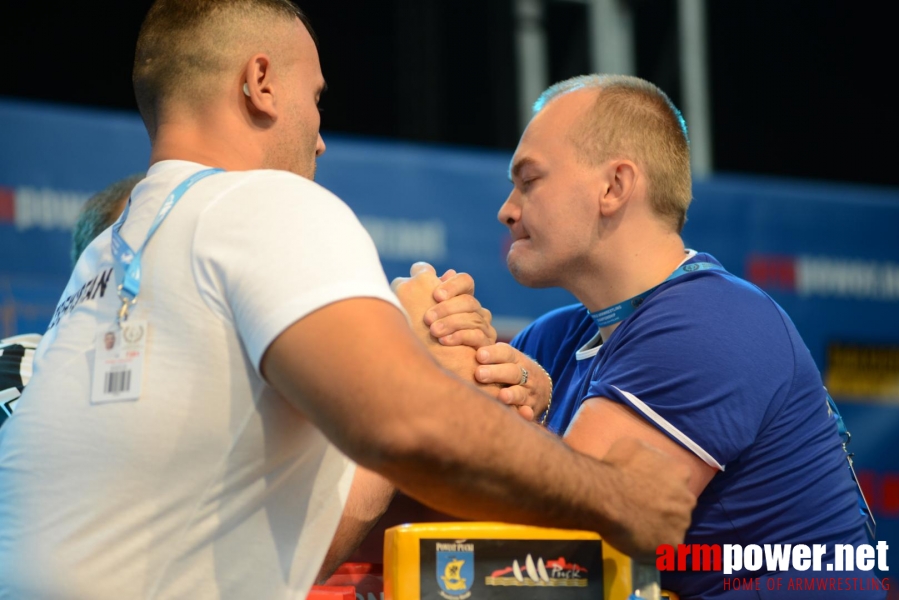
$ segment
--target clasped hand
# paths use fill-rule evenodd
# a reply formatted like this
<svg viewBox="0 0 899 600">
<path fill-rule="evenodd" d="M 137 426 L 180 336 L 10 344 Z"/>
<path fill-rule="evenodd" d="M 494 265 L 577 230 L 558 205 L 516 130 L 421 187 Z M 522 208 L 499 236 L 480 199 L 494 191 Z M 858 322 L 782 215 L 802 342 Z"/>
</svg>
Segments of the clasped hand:
<svg viewBox="0 0 899 600">
<path fill-rule="evenodd" d="M 502 402 L 516 409 L 522 417 L 532 421 L 546 410 L 551 392 L 551 382 L 542 367 L 532 359 L 506 343 L 496 343 L 497 333 L 492 324 L 492 315 L 474 296 L 475 282 L 469 274 L 449 270 L 438 278 L 435 269 L 427 263 L 420 262 L 414 264 L 410 270 L 410 277 L 393 279 L 391 286 L 408 314 L 413 329 L 442 365 L 465 379 L 472 379 L 480 384 L 497 386 L 498 390 L 494 395 Z M 470 362 L 447 359 L 451 355 L 442 349 L 460 346 L 474 349 L 477 363 L 472 367 Z"/>
</svg>

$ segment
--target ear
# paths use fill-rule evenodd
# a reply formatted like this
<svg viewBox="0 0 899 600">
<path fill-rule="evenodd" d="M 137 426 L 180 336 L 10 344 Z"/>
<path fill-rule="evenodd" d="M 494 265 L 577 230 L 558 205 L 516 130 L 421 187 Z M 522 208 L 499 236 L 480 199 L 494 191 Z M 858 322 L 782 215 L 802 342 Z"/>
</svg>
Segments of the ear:
<svg viewBox="0 0 899 600">
<path fill-rule="evenodd" d="M 278 116 L 276 105 L 274 79 L 269 57 L 263 53 L 259 53 L 250 58 L 245 67 L 241 93 L 250 112 L 258 116 L 263 115 L 274 121 Z"/>
<path fill-rule="evenodd" d="M 638 182 L 639 172 L 632 160 L 619 159 L 611 161 L 602 167 L 603 183 L 600 200 L 600 212 L 602 216 L 608 218 L 618 214 L 632 197 Z"/>
</svg>

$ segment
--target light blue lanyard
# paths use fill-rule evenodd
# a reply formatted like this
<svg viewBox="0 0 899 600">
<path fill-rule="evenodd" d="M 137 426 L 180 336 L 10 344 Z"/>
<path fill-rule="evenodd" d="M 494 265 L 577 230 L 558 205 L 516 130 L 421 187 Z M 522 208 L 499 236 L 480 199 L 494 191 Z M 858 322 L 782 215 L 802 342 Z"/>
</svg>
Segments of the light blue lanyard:
<svg viewBox="0 0 899 600">
<path fill-rule="evenodd" d="M 636 311 L 646 298 L 660 286 L 665 283 L 686 274 L 703 270 L 719 270 L 724 271 L 723 267 L 713 263 L 699 262 L 684 265 L 680 267 L 661 283 L 638 295 L 613 306 L 589 314 L 600 328 L 618 323 L 624 320 Z"/>
<path fill-rule="evenodd" d="M 121 236 L 120 231 L 126 220 L 130 211 L 131 198 L 122 214 L 112 227 L 112 254 L 117 266 L 121 267 L 124 273 L 123 281 L 118 287 L 118 294 L 123 303 L 118 314 L 118 323 L 127 320 L 129 307 L 135 304 L 140 290 L 142 273 L 141 266 L 142 255 L 149 241 L 170 212 L 187 191 L 196 183 L 205 178 L 216 173 L 223 172 L 223 169 L 214 168 L 201 171 L 193 175 L 178 185 L 165 199 L 149 229 L 147 236 L 136 253 L 132 248 Z"/>
</svg>

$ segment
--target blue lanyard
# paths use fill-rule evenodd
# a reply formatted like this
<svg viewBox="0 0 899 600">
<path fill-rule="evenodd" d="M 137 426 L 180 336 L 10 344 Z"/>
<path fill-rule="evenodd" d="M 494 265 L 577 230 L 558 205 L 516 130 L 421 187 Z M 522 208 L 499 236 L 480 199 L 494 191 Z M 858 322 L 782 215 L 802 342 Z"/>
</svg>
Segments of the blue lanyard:
<svg viewBox="0 0 899 600">
<path fill-rule="evenodd" d="M 123 303 L 118 315 L 119 322 L 127 320 L 128 308 L 136 303 L 140 289 L 142 276 L 141 265 L 142 255 L 148 243 L 172 209 L 189 189 L 196 183 L 205 178 L 216 173 L 223 172 L 223 169 L 214 168 L 201 171 L 193 175 L 178 185 L 165 199 L 149 229 L 147 236 L 136 253 L 132 248 L 121 236 L 120 231 L 126 220 L 130 211 L 131 198 L 122 214 L 112 227 L 112 254 L 117 266 L 121 266 L 124 272 L 123 281 L 118 287 L 118 294 Z"/>
<path fill-rule="evenodd" d="M 661 283 L 638 295 L 613 306 L 589 314 L 600 328 L 618 323 L 624 320 L 636 311 L 646 298 L 663 284 L 686 274 L 703 270 L 719 270 L 724 271 L 723 267 L 713 263 L 699 262 L 684 265 L 680 267 Z"/>
</svg>

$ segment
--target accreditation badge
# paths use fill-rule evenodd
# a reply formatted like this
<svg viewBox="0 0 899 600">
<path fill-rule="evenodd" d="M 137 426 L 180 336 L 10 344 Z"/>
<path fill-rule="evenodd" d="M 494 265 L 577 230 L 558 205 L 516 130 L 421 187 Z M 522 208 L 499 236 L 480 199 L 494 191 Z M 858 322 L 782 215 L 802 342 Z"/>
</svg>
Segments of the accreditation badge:
<svg viewBox="0 0 899 600">
<path fill-rule="evenodd" d="M 100 327 L 97 332 L 95 358 L 92 382 L 91 404 L 138 400 L 140 394 L 148 328 L 146 320 L 125 320 L 120 326 L 114 323 Z"/>
</svg>

